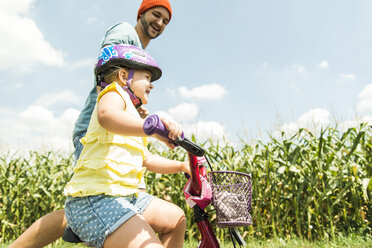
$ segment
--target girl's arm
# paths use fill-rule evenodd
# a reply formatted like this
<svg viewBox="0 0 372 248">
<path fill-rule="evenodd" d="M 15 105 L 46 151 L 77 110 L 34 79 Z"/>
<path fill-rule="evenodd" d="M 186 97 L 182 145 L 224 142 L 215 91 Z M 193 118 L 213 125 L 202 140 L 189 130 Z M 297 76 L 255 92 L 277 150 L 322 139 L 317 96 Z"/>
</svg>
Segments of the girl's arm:
<svg viewBox="0 0 372 248">
<path fill-rule="evenodd" d="M 148 136 L 144 133 L 143 128 L 144 120 L 128 113 L 125 110 L 126 105 L 121 96 L 117 92 L 111 91 L 106 93 L 102 96 L 98 102 L 97 109 L 97 117 L 100 125 L 104 128 L 109 131 L 120 135 L 129 136 L 136 136 L 143 137 Z M 173 140 L 177 137 L 181 136 L 182 132 L 181 128 L 178 124 L 174 123 L 162 118 L 164 125 L 169 131 L 169 138 L 173 139 Z M 174 144 L 167 139 L 157 135 L 152 136 L 163 142 L 171 149 L 175 148 Z"/>
<path fill-rule="evenodd" d="M 106 93 L 102 96 L 98 102 L 97 110 L 98 120 L 100 125 L 104 128 L 109 131 L 120 135 L 129 136 L 139 136 L 141 137 L 148 136 L 144 133 L 143 128 L 144 120 L 130 114 L 125 111 L 125 103 L 119 94 L 115 92 L 111 91 Z"/>
<path fill-rule="evenodd" d="M 165 174 L 173 174 L 181 172 L 185 172 L 191 174 L 190 172 L 188 160 L 183 162 L 174 160 L 167 159 L 157 155 L 149 154 L 143 162 L 143 166 L 145 167 L 149 170 L 156 173 Z"/>
</svg>

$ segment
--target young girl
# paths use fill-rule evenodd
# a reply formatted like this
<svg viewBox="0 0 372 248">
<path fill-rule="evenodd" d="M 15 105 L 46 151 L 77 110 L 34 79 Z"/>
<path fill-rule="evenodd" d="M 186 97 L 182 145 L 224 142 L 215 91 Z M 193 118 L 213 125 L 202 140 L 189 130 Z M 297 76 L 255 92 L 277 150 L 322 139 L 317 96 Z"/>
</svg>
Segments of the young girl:
<svg viewBox="0 0 372 248">
<path fill-rule="evenodd" d="M 140 118 L 135 108 L 142 104 L 148 104 L 148 96 L 153 87 L 151 82 L 160 78 L 161 70 L 151 56 L 142 49 L 129 45 L 112 45 L 102 49 L 95 70 L 97 82 L 101 88 L 86 136 L 82 140 L 84 148 L 74 170 L 74 175 L 66 187 L 67 198 L 65 205 L 66 218 L 70 227 L 82 240 L 98 247 L 182 247 L 183 243 L 186 225 L 184 213 L 179 207 L 150 195 L 141 191 L 139 186 L 143 180 L 144 171 L 147 169 L 156 173 L 168 173 L 189 172 L 188 163 L 170 160 L 154 155 L 149 154 L 146 148 L 147 142 L 143 128 L 144 120 Z M 162 119 L 165 127 L 169 129 L 169 139 L 175 139 L 182 134 L 180 127 L 175 123 Z M 166 143 L 169 147 L 174 148 L 173 144 L 162 137 L 153 136 Z"/>
</svg>

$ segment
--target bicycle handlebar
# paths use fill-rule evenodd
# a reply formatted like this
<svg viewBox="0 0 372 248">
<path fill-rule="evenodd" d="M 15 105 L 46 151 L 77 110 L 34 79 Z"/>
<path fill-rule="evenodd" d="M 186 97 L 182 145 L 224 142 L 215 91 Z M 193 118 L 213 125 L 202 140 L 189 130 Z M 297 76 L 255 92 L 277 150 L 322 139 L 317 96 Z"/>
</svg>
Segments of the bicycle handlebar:
<svg viewBox="0 0 372 248">
<path fill-rule="evenodd" d="M 170 140 L 168 136 L 169 132 L 165 127 L 163 123 L 160 119 L 158 115 L 154 114 L 149 116 L 146 119 L 143 127 L 145 134 L 150 135 L 157 134 L 163 137 L 168 139 L 172 142 L 177 146 L 178 145 L 182 147 L 187 151 L 196 156 L 199 157 L 203 156 L 205 152 L 203 148 L 184 137 L 183 132 L 181 137 L 180 137 L 175 140 Z"/>
</svg>

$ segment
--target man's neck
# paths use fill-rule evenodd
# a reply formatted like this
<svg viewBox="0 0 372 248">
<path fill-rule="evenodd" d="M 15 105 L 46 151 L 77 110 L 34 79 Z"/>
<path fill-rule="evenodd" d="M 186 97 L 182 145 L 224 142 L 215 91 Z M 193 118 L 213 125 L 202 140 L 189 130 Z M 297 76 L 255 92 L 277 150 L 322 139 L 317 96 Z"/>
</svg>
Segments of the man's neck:
<svg viewBox="0 0 372 248">
<path fill-rule="evenodd" d="M 143 49 L 145 49 L 148 45 L 150 41 L 150 37 L 149 39 L 147 36 L 144 32 L 142 25 L 138 22 L 135 27 L 135 29 L 138 35 L 142 45 Z"/>
</svg>

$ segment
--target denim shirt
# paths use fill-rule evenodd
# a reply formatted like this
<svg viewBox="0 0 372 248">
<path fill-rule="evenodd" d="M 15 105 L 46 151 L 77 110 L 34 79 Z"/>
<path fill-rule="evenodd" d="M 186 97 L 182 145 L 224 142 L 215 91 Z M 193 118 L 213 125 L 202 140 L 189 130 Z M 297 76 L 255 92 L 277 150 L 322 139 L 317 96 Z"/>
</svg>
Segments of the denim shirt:
<svg viewBox="0 0 372 248">
<path fill-rule="evenodd" d="M 136 31 L 132 25 L 128 23 L 124 22 L 115 25 L 110 28 L 106 33 L 104 38 L 101 44 L 101 48 L 108 45 L 117 44 L 130 44 L 138 47 L 143 48 L 140 40 Z M 73 142 L 76 138 L 80 140 L 86 133 L 90 120 L 91 116 L 97 100 L 96 83 L 95 83 L 86 100 L 84 107 L 80 113 L 75 125 L 73 132 Z M 77 149 L 77 147 L 74 148 Z"/>
</svg>

